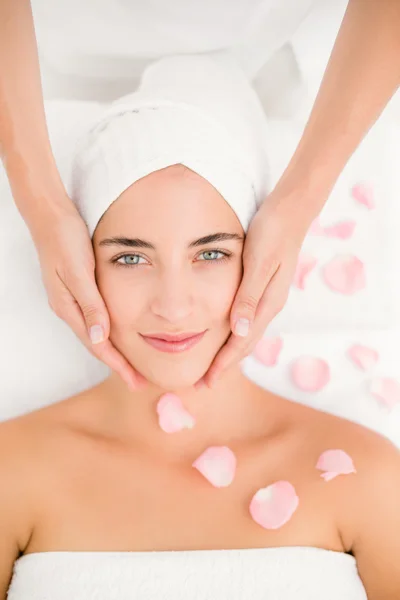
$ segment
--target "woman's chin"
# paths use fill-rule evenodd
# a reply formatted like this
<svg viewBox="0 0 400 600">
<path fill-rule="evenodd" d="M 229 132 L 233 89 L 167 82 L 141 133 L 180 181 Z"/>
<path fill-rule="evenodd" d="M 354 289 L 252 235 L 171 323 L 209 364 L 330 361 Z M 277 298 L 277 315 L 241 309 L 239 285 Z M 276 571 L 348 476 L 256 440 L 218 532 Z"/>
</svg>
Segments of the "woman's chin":
<svg viewBox="0 0 400 600">
<path fill-rule="evenodd" d="M 198 368 L 190 370 L 186 373 L 183 372 L 185 368 L 182 368 L 176 372 L 167 371 L 163 369 L 158 372 L 151 372 L 147 369 L 139 370 L 149 383 L 162 389 L 171 392 L 193 387 L 203 376 L 206 370 L 199 370 Z"/>
</svg>

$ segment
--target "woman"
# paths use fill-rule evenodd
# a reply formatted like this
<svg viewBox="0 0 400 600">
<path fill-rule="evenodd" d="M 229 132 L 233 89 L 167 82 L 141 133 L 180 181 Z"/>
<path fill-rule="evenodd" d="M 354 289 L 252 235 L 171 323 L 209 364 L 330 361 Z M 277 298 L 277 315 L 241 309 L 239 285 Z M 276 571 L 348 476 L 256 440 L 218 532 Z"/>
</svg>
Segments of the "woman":
<svg viewBox="0 0 400 600">
<path fill-rule="evenodd" d="M 281 179 L 261 207 L 250 229 L 243 258 L 244 276 L 231 310 L 231 327 L 233 334 L 218 354 L 204 380 L 210 385 L 232 364 L 240 360 L 259 339 L 271 320 L 285 304 L 300 248 L 311 223 L 321 210 L 349 158 L 399 86 L 400 4 L 394 0 L 350 0 L 317 98 L 299 145 Z M 5 165 L 16 205 L 28 226 L 37 249 L 50 305 L 57 315 L 66 321 L 92 353 L 121 375 L 128 385 L 135 388 L 138 382 L 133 368 L 109 341 L 109 316 L 93 277 L 93 254 L 86 230 L 66 191 L 55 164 L 45 122 L 35 34 L 29 0 L 0 0 L 0 155 Z M 67 3 L 66 17 L 70 17 L 74 6 L 80 6 L 73 18 L 63 18 L 53 12 L 60 2 L 42 5 L 42 14 L 51 20 L 52 41 L 60 45 L 60 31 L 67 26 L 66 41 L 77 40 L 78 47 L 86 44 L 85 25 L 96 33 L 96 46 L 87 54 L 104 56 L 104 45 L 108 44 L 109 54 L 103 65 L 114 75 L 114 62 L 110 56 L 123 56 L 130 42 L 137 48 L 139 57 L 146 55 L 154 58 L 162 41 L 174 52 L 201 52 L 234 47 L 245 33 L 255 44 L 248 49 L 260 66 L 288 39 L 312 5 L 312 0 L 248 0 L 233 3 L 221 0 L 150 2 L 112 0 L 109 4 L 110 19 L 102 22 L 99 11 L 107 10 L 107 3 Z M 249 322 L 249 326 L 236 331 L 235 324 L 239 318 Z M 139 18 L 152 25 L 134 29 Z M 273 236 L 272 221 L 282 234 Z M 50 239 L 47 234 L 50 229 L 59 234 Z M 68 252 L 59 240 L 69 240 Z M 42 0 L 35 0 L 40 12 Z M 264 25 L 264 40 L 259 34 Z M 154 39 L 155 49 L 148 39 Z M 175 28 L 178 21 L 183 29 Z M 101 73 L 104 66 L 96 65 Z"/>
<path fill-rule="evenodd" d="M 88 228 L 94 251 L 96 280 L 110 315 L 112 342 L 148 383 L 141 390 L 129 391 L 116 371 L 101 384 L 65 400 L 1 424 L 1 596 L 10 600 L 45 598 L 60 599 L 250 598 L 392 600 L 399 597 L 400 455 L 391 442 L 364 427 L 277 396 L 248 380 L 237 365 L 226 372 L 214 389 L 194 387 L 230 334 L 229 311 L 243 273 L 242 258 L 245 234 L 265 186 L 262 149 L 257 133 L 262 126 L 254 93 L 233 64 L 197 58 L 162 60 L 147 72 L 141 90 L 111 106 L 78 146 L 75 163 L 73 197 Z M 182 98 L 178 85 L 192 76 L 200 87 L 186 86 L 194 96 Z M 192 336 L 189 342 L 163 342 L 159 338 L 177 335 Z M 235 78 L 236 100 L 224 111 L 224 104 Z M 173 87 L 165 75 L 168 65 L 177 76 Z M 218 88 L 205 88 L 207 79 L 220 83 Z"/>
</svg>

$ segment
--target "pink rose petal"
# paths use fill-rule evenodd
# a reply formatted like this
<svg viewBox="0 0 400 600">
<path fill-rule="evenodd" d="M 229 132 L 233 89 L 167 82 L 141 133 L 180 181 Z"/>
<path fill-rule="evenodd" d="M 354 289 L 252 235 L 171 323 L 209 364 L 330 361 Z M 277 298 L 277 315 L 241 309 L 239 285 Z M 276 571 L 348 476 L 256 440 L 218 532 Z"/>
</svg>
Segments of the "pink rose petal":
<svg viewBox="0 0 400 600">
<path fill-rule="evenodd" d="M 316 468 L 325 472 L 321 474 L 321 477 L 328 481 L 339 475 L 344 474 L 356 473 L 355 467 L 351 458 L 345 451 L 338 449 L 331 450 L 328 450 L 322 453 L 317 461 Z"/>
<path fill-rule="evenodd" d="M 375 209 L 375 204 L 373 198 L 373 193 L 372 186 L 367 184 L 360 183 L 355 185 L 354 185 L 351 191 L 353 197 L 356 201 L 365 206 L 369 209 Z"/>
<path fill-rule="evenodd" d="M 271 338 L 265 337 L 260 340 L 255 347 L 253 351 L 253 356 L 260 362 L 266 366 L 272 366 L 276 365 L 278 358 L 283 346 L 283 342 L 282 338 L 278 337 Z"/>
<path fill-rule="evenodd" d="M 366 287 L 366 278 L 364 269 L 364 265 L 357 257 L 349 255 L 343 255 L 336 257 L 326 264 L 323 270 L 322 275 L 325 282 L 331 290 L 344 294 L 350 295 Z"/>
<path fill-rule="evenodd" d="M 320 225 L 319 217 L 317 217 L 312 223 L 307 233 L 309 234 L 318 235 L 324 235 L 325 231 L 324 232 L 324 227 Z"/>
<path fill-rule="evenodd" d="M 298 288 L 304 290 L 305 288 L 305 279 L 309 274 L 315 267 L 318 262 L 316 258 L 310 255 L 302 254 L 299 257 L 296 268 L 293 281 L 293 285 Z"/>
<path fill-rule="evenodd" d="M 291 377 L 293 382 L 299 389 L 310 392 L 315 392 L 323 388 L 327 384 L 330 379 L 330 369 L 328 364 L 324 360 L 309 356 L 304 356 L 295 360 L 291 365 Z"/>
<path fill-rule="evenodd" d="M 377 351 L 362 345 L 356 344 L 348 348 L 348 354 L 352 361 L 362 370 L 366 371 L 372 368 L 378 362 L 379 358 L 379 354 Z"/>
<path fill-rule="evenodd" d="M 386 377 L 375 377 L 371 382 L 370 388 L 370 392 L 385 406 L 391 410 L 396 404 L 400 402 L 400 383 L 396 380 L 392 378 Z"/>
<path fill-rule="evenodd" d="M 353 234 L 356 225 L 356 221 L 343 221 L 330 226 L 324 227 L 324 232 L 327 237 L 331 237 L 343 239 L 349 239 Z"/>
<path fill-rule="evenodd" d="M 159 418 L 159 425 L 166 433 L 173 433 L 186 428 L 190 429 L 194 428 L 195 420 L 184 407 L 179 397 L 171 393 L 165 393 L 159 400 L 156 408 Z"/>
<path fill-rule="evenodd" d="M 307 233 L 309 234 L 323 236 L 327 237 L 345 239 L 349 239 L 353 235 L 356 224 L 356 222 L 352 220 L 344 221 L 328 226 L 322 226 L 319 220 L 318 216 L 312 223 Z"/>
<path fill-rule="evenodd" d="M 204 451 L 193 463 L 192 466 L 198 469 L 199 471 L 210 483 L 216 487 L 225 487 L 230 485 L 234 479 L 236 468 L 236 458 L 234 453 L 226 446 L 211 446 Z"/>
<path fill-rule="evenodd" d="M 293 486 L 289 481 L 278 481 L 264 488 L 259 489 L 252 498 L 249 509 L 251 515 L 254 521 L 266 529 L 278 529 L 290 519 L 297 508 L 299 503 L 299 499 Z"/>
</svg>

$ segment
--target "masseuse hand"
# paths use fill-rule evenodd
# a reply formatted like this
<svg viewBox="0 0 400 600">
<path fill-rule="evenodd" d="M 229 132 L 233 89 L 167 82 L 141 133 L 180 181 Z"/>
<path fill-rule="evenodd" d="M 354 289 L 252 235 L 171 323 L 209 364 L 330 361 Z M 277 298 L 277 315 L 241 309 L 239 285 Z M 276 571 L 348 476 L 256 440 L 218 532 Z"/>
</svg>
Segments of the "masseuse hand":
<svg viewBox="0 0 400 600">
<path fill-rule="evenodd" d="M 43 282 L 47 291 L 49 304 L 53 311 L 70 326 L 78 337 L 91 353 L 119 374 L 132 390 L 146 381 L 119 352 L 108 338 L 110 327 L 108 311 L 97 287 L 94 274 L 95 262 L 92 245 L 86 225 L 71 201 L 71 206 L 55 211 L 49 211 L 41 218 L 40 225 L 31 228 L 32 236 L 38 252 L 41 266 Z M 103 342 L 99 336 L 99 324 L 104 328 Z M 88 332 L 94 327 L 94 339 L 92 343 Z"/>
<path fill-rule="evenodd" d="M 253 218 L 248 229 L 243 250 L 243 277 L 231 308 L 230 319 L 232 333 L 224 346 L 220 350 L 203 379 L 196 383 L 196 387 L 201 387 L 204 383 L 211 387 L 225 371 L 251 353 L 270 322 L 282 309 L 285 305 L 298 260 L 299 252 L 307 232 L 315 215 L 307 214 L 304 208 L 307 204 L 306 192 L 294 194 L 280 191 L 276 188 L 265 200 Z M 237 319 L 249 320 L 249 330 L 246 335 L 246 326 L 243 320 L 239 328 L 239 335 L 234 333 Z"/>
</svg>

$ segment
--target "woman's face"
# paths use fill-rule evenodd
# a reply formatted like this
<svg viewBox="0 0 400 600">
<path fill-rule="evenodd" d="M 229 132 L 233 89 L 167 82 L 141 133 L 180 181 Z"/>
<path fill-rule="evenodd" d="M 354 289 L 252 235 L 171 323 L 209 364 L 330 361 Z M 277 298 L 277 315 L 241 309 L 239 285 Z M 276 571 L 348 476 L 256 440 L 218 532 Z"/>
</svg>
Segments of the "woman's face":
<svg viewBox="0 0 400 600">
<path fill-rule="evenodd" d="M 196 173 L 178 164 L 154 172 L 134 183 L 111 205 L 97 226 L 93 238 L 96 266 L 96 281 L 109 312 L 111 323 L 110 339 L 116 347 L 143 376 L 155 385 L 170 390 L 192 385 L 204 375 L 218 351 L 230 335 L 229 315 L 231 306 L 242 277 L 242 251 L 244 240 L 244 231 L 235 213 L 211 184 Z M 141 335 L 162 334 L 196 333 L 206 331 L 200 342 L 183 352 L 169 353 L 155 348 L 143 339 Z M 231 239 L 209 241 L 199 239 L 219 233 L 230 234 Z"/>
</svg>

